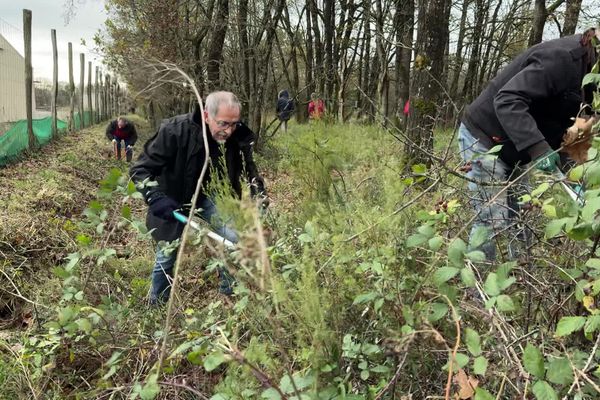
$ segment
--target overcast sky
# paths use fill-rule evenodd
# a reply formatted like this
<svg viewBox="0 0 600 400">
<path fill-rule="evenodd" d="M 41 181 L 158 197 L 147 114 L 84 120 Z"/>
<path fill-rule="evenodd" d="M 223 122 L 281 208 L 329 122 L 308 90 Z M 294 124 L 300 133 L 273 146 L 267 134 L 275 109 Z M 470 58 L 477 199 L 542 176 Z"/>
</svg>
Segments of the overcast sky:
<svg viewBox="0 0 600 400">
<path fill-rule="evenodd" d="M 28 9 L 32 11 L 32 55 L 33 73 L 35 79 L 46 78 L 52 80 L 52 56 L 51 29 L 56 29 L 59 65 L 58 66 L 59 81 L 68 81 L 68 41 L 73 44 L 73 63 L 75 83 L 79 84 L 80 66 L 80 53 L 85 53 L 85 81 L 87 82 L 87 73 L 88 62 L 92 60 L 92 80 L 95 79 L 95 66 L 102 67 L 100 55 L 93 53 L 93 35 L 102 27 L 107 17 L 104 7 L 104 0 L 72 0 L 76 7 L 76 14 L 66 23 L 65 18 L 65 0 L 0 0 L 0 33 L 23 55 L 23 9 Z M 85 40 L 86 46 L 82 46 L 82 39 Z"/>
</svg>

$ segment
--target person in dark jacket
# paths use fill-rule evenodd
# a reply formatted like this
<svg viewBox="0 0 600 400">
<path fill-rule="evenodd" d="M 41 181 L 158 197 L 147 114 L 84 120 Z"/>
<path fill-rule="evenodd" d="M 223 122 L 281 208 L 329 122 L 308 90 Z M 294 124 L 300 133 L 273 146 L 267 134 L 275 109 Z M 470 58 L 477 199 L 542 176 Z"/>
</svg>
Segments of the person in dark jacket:
<svg viewBox="0 0 600 400">
<path fill-rule="evenodd" d="M 467 176 L 480 183 L 468 182 L 469 189 L 474 193 L 472 199 L 478 215 L 472 234 L 480 225 L 488 229 L 489 239 L 479 247 L 490 261 L 496 258 L 496 247 L 491 239 L 494 231 L 503 230 L 518 209 L 516 196 L 528 186 L 526 180 L 516 180 L 524 170 L 520 169 L 533 161 L 538 169 L 552 173 L 558 169 L 560 161 L 555 150 L 559 148 L 566 129 L 573 124 L 572 118 L 578 114 L 585 95 L 581 88 L 583 78 L 596 62 L 596 56 L 592 42 L 595 32 L 589 29 L 586 33 L 543 42 L 526 50 L 501 71 L 466 109 L 462 117 L 459 132 L 459 147 L 462 158 L 471 165 Z M 497 158 L 482 155 L 497 145 L 502 145 Z M 513 183 L 509 190 L 499 194 L 507 180 Z"/>
<path fill-rule="evenodd" d="M 287 123 L 291 117 L 295 109 L 294 102 L 290 97 L 287 90 L 281 90 L 278 95 L 277 104 L 276 109 L 277 115 L 283 126 L 284 131 L 287 132 Z"/>
<path fill-rule="evenodd" d="M 200 114 L 198 107 L 194 113 L 177 116 L 162 122 L 158 131 L 144 146 L 144 151 L 130 170 L 130 174 L 149 206 L 146 222 L 155 240 L 169 242 L 179 238 L 185 226 L 173 218 L 173 211 L 180 209 L 185 214 L 194 193 L 204 162 L 208 156 L 211 165 L 202 183 L 202 189 L 196 205 L 202 218 L 211 224 L 214 231 L 234 243 L 238 240 L 237 234 L 220 219 L 213 199 L 207 189 L 210 182 L 216 180 L 230 184 L 234 194 L 240 197 L 242 191 L 241 178 L 244 173 L 253 196 L 261 196 L 263 207 L 268 204 L 263 180 L 260 176 L 253 158 L 254 133 L 240 121 L 241 105 L 236 96 L 229 92 L 213 92 L 207 96 L 204 115 Z M 158 245 L 156 252 L 156 259 L 152 275 L 151 304 L 167 301 L 170 291 L 170 284 L 177 253 L 166 254 Z M 220 292 L 231 295 L 231 279 L 223 269 L 220 273 Z M 203 122 L 206 126 L 209 151 L 207 155 L 204 147 L 202 128 Z M 158 185 L 144 185 L 149 181 L 156 181 Z"/>
<path fill-rule="evenodd" d="M 134 124 L 123 117 L 118 117 L 117 119 L 110 122 L 106 129 L 106 137 L 116 145 L 116 155 L 117 159 L 121 160 L 121 142 L 124 141 L 126 155 L 126 159 L 129 163 L 132 159 L 133 149 L 138 137 L 136 129 Z"/>
</svg>

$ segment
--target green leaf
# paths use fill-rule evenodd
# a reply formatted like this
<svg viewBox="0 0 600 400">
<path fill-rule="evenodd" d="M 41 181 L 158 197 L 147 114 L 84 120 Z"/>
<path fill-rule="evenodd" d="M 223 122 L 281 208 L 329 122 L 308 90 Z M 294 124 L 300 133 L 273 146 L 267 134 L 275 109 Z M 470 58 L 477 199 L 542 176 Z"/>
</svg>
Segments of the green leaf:
<svg viewBox="0 0 600 400">
<path fill-rule="evenodd" d="M 489 273 L 484 284 L 484 289 L 486 293 L 490 296 L 496 296 L 500 294 L 500 288 L 498 282 L 498 278 L 496 273 Z"/>
<path fill-rule="evenodd" d="M 533 385 L 532 390 L 537 400 L 558 400 L 557 394 L 551 386 L 547 382 L 540 380 Z"/>
<path fill-rule="evenodd" d="M 486 390 L 480 387 L 476 388 L 475 393 L 474 400 L 494 400 L 497 398 L 494 396 Z"/>
<path fill-rule="evenodd" d="M 584 173 L 583 167 L 581 164 L 570 170 L 568 176 L 570 181 L 579 181 L 583 176 L 583 171 Z"/>
<path fill-rule="evenodd" d="M 477 249 L 489 239 L 490 235 L 490 229 L 487 227 L 482 225 L 478 225 L 473 231 L 471 235 L 470 234 L 469 248 L 473 249 Z"/>
<path fill-rule="evenodd" d="M 160 387 L 157 382 L 157 378 L 154 374 L 153 376 L 151 376 L 143 387 L 139 394 L 142 400 L 152 400 L 158 395 L 160 391 Z"/>
<path fill-rule="evenodd" d="M 600 83 L 600 74 L 596 73 L 589 73 L 584 76 L 584 77 L 582 81 L 582 88 L 587 85 L 589 84 L 593 84 L 599 87 Z"/>
<path fill-rule="evenodd" d="M 465 286 L 470 287 L 474 287 L 476 283 L 476 280 L 474 272 L 468 267 L 466 267 L 461 269 L 461 279 Z"/>
<path fill-rule="evenodd" d="M 485 255 L 482 251 L 477 250 L 473 251 L 472 251 L 465 254 L 465 258 L 466 258 L 474 262 L 482 262 L 486 260 L 486 256 Z"/>
<path fill-rule="evenodd" d="M 76 321 L 76 322 L 80 330 L 87 333 L 91 332 L 92 328 L 91 322 L 86 318 L 81 318 Z"/>
<path fill-rule="evenodd" d="M 600 197 L 595 197 L 597 198 L 588 199 L 585 204 L 581 212 L 581 215 L 584 221 L 592 221 L 596 212 L 600 209 Z"/>
<path fill-rule="evenodd" d="M 310 386 L 314 383 L 314 376 L 311 374 L 307 374 L 303 376 L 297 373 L 293 375 L 293 385 L 289 375 L 284 375 L 280 381 L 280 389 L 286 394 L 290 393 L 294 393 L 294 384 L 298 391 L 302 391 Z"/>
<path fill-rule="evenodd" d="M 438 286 L 446 282 L 451 279 L 459 273 L 459 269 L 458 268 L 450 267 L 442 267 L 438 269 L 434 272 L 433 278 L 433 282 Z"/>
<path fill-rule="evenodd" d="M 411 166 L 412 172 L 417 175 L 422 175 L 426 173 L 427 171 L 427 166 L 424 164 L 415 164 Z"/>
<path fill-rule="evenodd" d="M 585 317 L 579 316 L 571 316 L 569 317 L 563 317 L 558 323 L 555 335 L 557 337 L 567 336 L 568 335 L 583 328 L 586 320 Z"/>
<path fill-rule="evenodd" d="M 566 218 L 562 218 L 562 219 L 553 220 L 548 223 L 545 230 L 545 237 L 548 239 L 552 238 L 558 235 L 562 230 L 562 229 L 566 222 Z"/>
<path fill-rule="evenodd" d="M 512 299 L 510 296 L 502 294 L 497 297 L 496 301 L 496 305 L 499 311 L 504 312 L 511 312 L 516 310 L 516 308 Z"/>
<path fill-rule="evenodd" d="M 549 204 L 545 204 L 542 206 L 542 210 L 547 217 L 550 218 L 556 218 L 557 216 L 556 207 L 553 205 Z"/>
<path fill-rule="evenodd" d="M 122 217 L 126 219 L 131 219 L 131 207 L 127 205 L 123 205 L 121 212 Z"/>
<path fill-rule="evenodd" d="M 448 310 L 449 309 L 447 304 L 445 303 L 432 303 L 430 306 L 430 312 L 427 317 L 428 317 L 429 322 L 435 322 L 442 318 L 447 314 Z"/>
<path fill-rule="evenodd" d="M 417 229 L 418 233 L 422 235 L 427 237 L 428 239 L 433 237 L 435 234 L 435 229 L 430 225 L 422 225 Z"/>
<path fill-rule="evenodd" d="M 269 388 L 262 392 L 261 397 L 261 398 L 269 400 L 281 400 L 281 395 L 273 388 Z"/>
<path fill-rule="evenodd" d="M 576 225 L 570 230 L 567 231 L 567 235 L 572 239 L 578 241 L 582 241 L 588 239 L 593 233 L 592 224 L 588 222 L 583 222 Z"/>
<path fill-rule="evenodd" d="M 425 236 L 420 234 L 414 234 L 410 236 L 409 236 L 406 241 L 406 246 L 409 248 L 415 247 L 419 246 L 424 243 L 429 239 Z"/>
<path fill-rule="evenodd" d="M 461 267 L 464 265 L 464 254 L 466 250 L 466 245 L 462 239 L 458 238 L 451 242 L 448 248 L 448 258 L 450 262 L 456 266 Z"/>
<path fill-rule="evenodd" d="M 377 293 L 375 292 L 371 292 L 367 293 L 361 294 L 356 297 L 353 302 L 353 305 L 366 303 L 369 302 L 373 300 L 377 297 Z"/>
<path fill-rule="evenodd" d="M 442 247 L 443 243 L 443 238 L 440 236 L 434 236 L 433 238 L 429 239 L 428 243 L 429 247 L 432 251 L 436 251 L 440 249 Z"/>
<path fill-rule="evenodd" d="M 547 369 L 547 374 L 546 379 L 551 382 L 556 384 L 563 385 L 567 385 L 573 383 L 573 371 L 570 363 L 567 358 L 562 357 L 558 358 L 550 359 Z"/>
<path fill-rule="evenodd" d="M 482 352 L 479 334 L 473 329 L 467 328 L 465 332 L 465 339 L 467 347 L 470 353 L 474 356 L 479 356 Z"/>
<path fill-rule="evenodd" d="M 540 197 L 544 192 L 548 190 L 550 186 L 548 182 L 543 182 L 535 189 L 531 192 L 531 196 L 534 197 Z"/>
<path fill-rule="evenodd" d="M 500 152 L 503 146 L 504 145 L 496 145 L 494 146 L 486 152 L 484 154 L 492 155 Z"/>
<path fill-rule="evenodd" d="M 591 315 L 593 316 L 588 316 L 584 327 L 584 331 L 586 334 L 590 334 L 600 329 L 600 315 Z"/>
<path fill-rule="evenodd" d="M 540 379 L 544 377 L 545 370 L 544 369 L 544 359 L 542 354 L 540 350 L 536 347 L 528 343 L 524 350 L 523 357 L 523 363 L 525 368 L 527 372 Z"/>
<path fill-rule="evenodd" d="M 226 361 L 225 355 L 220 351 L 215 351 L 207 356 L 204 360 L 204 366 L 205 370 L 209 372 L 214 370 L 220 365 L 224 362 Z"/>
<path fill-rule="evenodd" d="M 481 356 L 479 356 L 474 360 L 473 367 L 473 373 L 477 374 L 478 375 L 484 376 L 487 370 L 488 365 L 488 361 L 485 357 Z"/>
<path fill-rule="evenodd" d="M 390 368 L 384 365 L 378 365 L 370 369 L 370 371 L 374 373 L 388 373 L 390 370 Z"/>
<path fill-rule="evenodd" d="M 298 238 L 302 243 L 308 243 L 313 241 L 313 239 L 310 235 L 306 233 L 303 233 L 299 235 Z"/>
</svg>

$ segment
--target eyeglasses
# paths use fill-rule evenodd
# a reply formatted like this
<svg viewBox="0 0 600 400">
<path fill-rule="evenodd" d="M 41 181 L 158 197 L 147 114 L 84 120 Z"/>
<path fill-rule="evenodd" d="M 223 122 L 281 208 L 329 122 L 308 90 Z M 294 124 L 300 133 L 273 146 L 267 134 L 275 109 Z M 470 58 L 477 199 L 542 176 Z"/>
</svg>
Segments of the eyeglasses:
<svg viewBox="0 0 600 400">
<path fill-rule="evenodd" d="M 215 123 L 219 128 L 223 129 L 232 128 L 230 129 L 235 129 L 241 126 L 243 122 L 239 121 L 230 122 L 217 120 L 216 119 Z"/>
</svg>

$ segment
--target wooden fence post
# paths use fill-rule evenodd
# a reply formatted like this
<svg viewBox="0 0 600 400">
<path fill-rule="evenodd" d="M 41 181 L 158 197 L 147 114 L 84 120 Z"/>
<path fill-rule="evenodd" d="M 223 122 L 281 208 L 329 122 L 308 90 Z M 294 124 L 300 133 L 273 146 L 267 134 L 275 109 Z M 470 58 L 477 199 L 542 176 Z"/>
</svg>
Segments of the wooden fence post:
<svg viewBox="0 0 600 400">
<path fill-rule="evenodd" d="M 57 123 L 57 107 L 58 85 L 58 56 L 57 47 L 56 30 L 51 28 L 51 36 L 53 56 L 53 80 L 51 96 L 51 101 L 52 133 L 52 137 L 54 137 L 58 134 Z"/>
<path fill-rule="evenodd" d="M 23 20 L 24 42 L 25 79 L 26 101 L 26 107 L 27 129 L 29 148 L 32 148 L 38 143 L 33 133 L 32 121 L 33 113 L 32 107 L 33 77 L 31 58 L 31 46 L 32 14 L 31 10 L 23 9 Z"/>
<path fill-rule="evenodd" d="M 94 119 L 97 125 L 100 121 L 100 112 L 99 95 L 98 90 L 99 92 L 99 68 L 97 65 L 95 68 L 95 81 L 94 92 L 95 108 Z"/>
<path fill-rule="evenodd" d="M 90 115 L 90 126 L 94 124 L 94 117 L 92 101 L 92 63 L 90 60 L 88 63 L 88 84 L 87 89 L 88 103 L 88 107 Z"/>
<path fill-rule="evenodd" d="M 69 121 L 68 128 L 71 133 L 75 130 L 74 118 L 75 100 L 75 89 L 74 80 L 73 61 L 73 57 L 72 44 L 70 41 L 68 44 L 68 53 L 69 75 L 69 83 L 70 105 L 70 116 Z"/>
<path fill-rule="evenodd" d="M 83 129 L 85 127 L 84 118 L 84 90 L 85 68 L 85 55 L 82 53 L 80 53 L 80 85 L 79 92 L 80 96 L 79 97 L 80 129 Z"/>
</svg>

